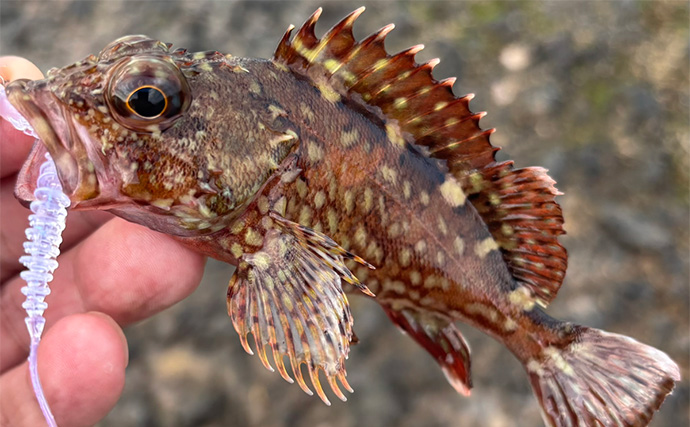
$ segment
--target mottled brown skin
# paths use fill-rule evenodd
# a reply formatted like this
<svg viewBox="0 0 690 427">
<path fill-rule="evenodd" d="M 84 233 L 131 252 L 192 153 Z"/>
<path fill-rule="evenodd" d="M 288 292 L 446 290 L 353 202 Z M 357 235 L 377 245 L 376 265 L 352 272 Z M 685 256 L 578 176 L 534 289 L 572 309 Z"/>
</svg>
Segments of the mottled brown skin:
<svg viewBox="0 0 690 427">
<path fill-rule="evenodd" d="M 282 357 L 288 356 L 299 385 L 310 394 L 298 366 L 304 362 L 318 394 L 328 404 L 317 376 L 322 369 L 334 393 L 344 400 L 335 379 L 349 389 L 344 377 L 349 340 L 354 340 L 351 315 L 340 286 L 341 279 L 367 293 L 367 284 L 394 323 L 406 330 L 436 358 L 456 390 L 469 395 L 469 349 L 452 322 L 459 320 L 481 329 L 506 345 L 525 366 L 549 425 L 605 424 L 645 425 L 679 378 L 677 366 L 661 352 L 624 337 L 556 320 L 541 311 L 559 288 L 565 269 L 565 252 L 555 239 L 563 225 L 552 182 L 541 169 L 512 170 L 511 164 L 494 162 L 488 134 L 476 125 L 482 115 L 469 112 L 466 99 L 452 96 L 452 81 L 437 82 L 430 77 L 431 65 L 415 64 L 416 47 L 390 58 L 382 47 L 389 26 L 359 44 L 354 41 L 350 27 L 363 8 L 345 18 L 320 41 L 312 34 L 318 10 L 289 42 L 289 30 L 272 60 L 244 59 L 214 52 L 188 53 L 139 35 L 116 40 L 98 55 L 51 73 L 45 81 L 12 83 L 6 88 L 10 99 L 31 122 L 45 144 L 36 146 L 20 175 L 16 193 L 21 200 L 30 200 L 37 165 L 46 149 L 52 154 L 75 209 L 101 208 L 173 236 L 202 253 L 238 266 L 228 291 L 230 315 L 246 350 L 248 332 L 254 334 L 260 359 L 270 369 L 264 346 L 272 348 L 277 369 L 289 381 Z M 128 95 L 141 87 L 157 87 L 167 96 L 164 111 L 146 118 L 130 106 Z M 642 385 L 631 390 L 629 375 Z M 608 366 L 609 358 L 628 363 Z M 415 102 L 424 110 L 409 111 Z"/>
<path fill-rule="evenodd" d="M 367 114 L 354 110 L 344 102 L 328 100 L 318 88 L 269 62 L 246 61 L 241 64 L 250 72 L 237 76 L 250 82 L 240 86 L 258 85 L 262 89 L 252 109 L 264 109 L 269 105 L 285 112 L 284 129 L 294 130 L 300 143 L 294 153 L 294 168 L 302 170 L 295 180 L 282 186 L 279 195 L 285 199 L 285 218 L 329 235 L 346 249 L 362 257 L 375 266 L 376 270 L 359 267 L 352 271 L 377 295 L 376 301 L 389 310 L 407 308 L 434 312 L 444 319 L 461 320 L 488 332 L 506 343 L 517 332 L 519 345 L 515 350 L 522 361 L 534 356 L 536 347 L 525 346 L 526 331 L 539 335 L 544 342 L 558 343 L 558 332 L 543 326 L 542 314 L 536 311 L 525 313 L 509 301 L 506 295 L 516 287 L 496 247 L 482 256 L 475 252 L 476 246 L 492 236 L 470 203 L 453 207 L 441 196 L 440 187 L 447 178 L 442 162 L 426 157 L 409 143 L 401 146 L 390 141 L 383 123 L 373 123 Z M 260 245 L 247 243 L 246 228 L 236 227 L 236 232 L 225 230 L 200 238 L 192 238 L 190 244 L 215 257 L 220 253 L 232 253 L 232 245 L 240 244 L 243 252 L 255 252 Z M 242 218 L 246 227 L 252 227 L 261 235 L 265 231 L 258 203 L 252 203 Z M 276 202 L 269 195 L 274 188 L 267 188 L 261 194 L 269 199 L 269 209 L 274 210 Z M 456 238 L 462 239 L 463 251 L 456 250 Z M 220 255 L 222 259 L 234 263 L 236 257 Z M 359 135 L 351 143 L 347 132 Z"/>
</svg>

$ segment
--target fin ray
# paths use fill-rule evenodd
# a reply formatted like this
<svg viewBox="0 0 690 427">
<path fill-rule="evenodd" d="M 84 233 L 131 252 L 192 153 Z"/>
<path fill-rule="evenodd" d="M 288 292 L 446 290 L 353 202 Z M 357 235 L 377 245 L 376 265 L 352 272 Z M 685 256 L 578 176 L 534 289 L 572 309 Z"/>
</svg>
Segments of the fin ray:
<svg viewBox="0 0 690 427">
<path fill-rule="evenodd" d="M 301 370 L 302 365 L 306 365 L 310 380 L 317 394 L 325 403 L 330 405 L 319 379 L 319 371 L 323 371 L 328 383 L 338 398 L 345 398 L 335 380 L 345 378 L 344 362 L 348 355 L 350 342 L 353 338 L 352 319 L 347 299 L 341 287 L 341 280 L 347 281 L 368 294 L 373 295 L 345 266 L 344 259 L 352 259 L 368 265 L 360 258 L 346 251 L 326 236 L 287 220 L 277 215 L 271 215 L 277 227 L 267 231 L 260 251 L 243 255 L 240 259 L 240 265 L 232 279 L 228 291 L 228 310 L 246 352 L 253 354 L 246 337 L 251 333 L 255 342 L 255 350 L 264 366 L 271 371 L 278 370 L 282 378 L 289 382 L 295 382 L 308 394 L 314 394 L 306 382 Z M 289 358 L 294 379 L 288 374 L 283 361 L 284 356 Z M 267 346 L 271 348 L 276 368 L 271 366 L 266 350 Z M 352 389 L 344 382 L 346 390 Z"/>
<path fill-rule="evenodd" d="M 629 427 L 647 425 L 655 412 L 680 378 L 678 367 L 665 353 L 624 336 L 584 327 L 577 326 L 572 329 L 573 341 L 562 349 L 547 346 L 541 358 L 527 361 L 526 368 L 536 395 L 541 405 L 544 421 L 548 426 L 563 427 L 578 427 L 584 425 L 625 426 Z"/>
<path fill-rule="evenodd" d="M 471 374 L 471 360 L 469 346 L 460 332 L 452 322 L 430 313 L 423 313 L 407 309 L 399 311 L 386 307 L 385 311 L 394 324 L 411 337 L 431 354 L 440 366 L 449 383 L 459 393 L 465 396 L 469 396 L 472 385 Z"/>
<path fill-rule="evenodd" d="M 469 177 L 472 193 L 468 196 L 484 219 L 492 235 L 499 245 L 509 269 L 517 282 L 530 290 L 540 305 L 545 306 L 555 297 L 564 277 L 567 266 L 567 252 L 559 242 L 558 237 L 564 234 L 562 212 L 554 198 L 561 193 L 556 190 L 553 180 L 546 175 L 546 170 L 538 167 L 513 169 L 512 162 L 504 162 L 484 171 L 478 178 Z"/>
</svg>

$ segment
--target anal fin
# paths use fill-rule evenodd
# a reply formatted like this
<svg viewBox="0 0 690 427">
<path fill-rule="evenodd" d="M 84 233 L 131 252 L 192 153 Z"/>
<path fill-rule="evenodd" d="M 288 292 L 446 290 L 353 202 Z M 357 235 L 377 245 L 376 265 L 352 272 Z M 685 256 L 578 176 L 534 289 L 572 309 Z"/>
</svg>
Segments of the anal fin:
<svg viewBox="0 0 690 427">
<path fill-rule="evenodd" d="M 465 396 L 469 396 L 472 385 L 470 368 L 471 362 L 469 346 L 456 326 L 450 321 L 429 313 L 424 313 L 410 309 L 405 309 L 398 311 L 386 307 L 385 310 L 390 319 L 404 332 L 411 336 L 414 340 L 430 353 L 441 367 L 448 381 L 457 392 Z"/>
<path fill-rule="evenodd" d="M 304 380 L 301 368 L 305 364 L 312 385 L 323 402 L 330 405 L 319 381 L 319 371 L 323 372 L 334 393 L 342 400 L 347 400 L 335 380 L 339 381 L 345 389 L 353 392 L 347 381 L 344 363 L 348 356 L 350 343 L 353 337 L 353 321 L 348 302 L 341 285 L 341 279 L 372 295 L 357 279 L 344 264 L 344 259 L 353 259 L 369 267 L 366 262 L 344 250 L 328 237 L 272 214 L 276 226 L 265 233 L 261 250 L 242 255 L 237 271 L 231 280 L 228 292 L 228 310 L 243 347 L 248 353 L 254 354 L 247 339 L 250 332 L 254 337 L 256 351 L 267 370 L 274 370 L 268 360 L 265 347 L 270 347 L 276 367 L 283 378 L 290 383 L 294 381 L 285 368 L 284 357 L 288 357 L 295 380 L 308 395 L 313 393 Z"/>
</svg>

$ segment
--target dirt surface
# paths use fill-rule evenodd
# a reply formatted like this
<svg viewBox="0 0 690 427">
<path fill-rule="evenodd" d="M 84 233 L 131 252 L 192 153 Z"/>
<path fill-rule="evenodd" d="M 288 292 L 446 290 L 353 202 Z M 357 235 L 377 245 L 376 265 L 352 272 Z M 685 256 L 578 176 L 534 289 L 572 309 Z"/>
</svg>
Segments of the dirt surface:
<svg viewBox="0 0 690 427">
<path fill-rule="evenodd" d="M 398 25 L 386 44 L 391 52 L 419 43 L 427 45 L 418 60 L 443 59 L 434 74 L 438 79 L 457 75 L 456 94 L 476 93 L 473 110 L 490 112 L 481 125 L 499 128 L 492 141 L 503 148 L 501 159 L 513 158 L 518 166 L 544 165 L 558 182 L 568 234 L 563 241 L 571 256 L 566 282 L 549 311 L 553 316 L 628 335 L 664 350 L 680 364 L 684 379 L 651 424 L 658 427 L 690 425 L 689 412 L 689 218 L 689 39 L 687 2 L 574 1 L 534 2 L 353 2 L 93 1 L 2 1 L 0 8 L 0 53 L 26 56 L 44 69 L 63 66 L 97 51 L 116 37 L 139 32 L 194 50 L 221 50 L 239 56 L 269 57 L 288 24 L 300 25 L 319 4 L 325 8 L 318 30 L 321 34 L 340 18 L 363 3 L 368 9 L 355 26 L 360 39 L 391 21 Z M 500 427 L 541 425 L 540 414 L 523 369 L 502 345 L 469 328 L 462 328 L 473 349 L 474 391 L 470 399 L 457 395 L 429 356 L 394 328 L 374 302 L 352 297 L 356 332 L 362 342 L 353 348 L 348 362 L 349 380 L 356 391 L 345 404 L 336 400 L 330 408 L 264 369 L 258 359 L 244 354 L 226 312 L 225 295 L 231 267 L 210 261 L 204 282 L 190 298 L 161 314 L 126 330 L 130 343 L 130 362 L 124 396 L 100 426 L 485 426 Z"/>
</svg>

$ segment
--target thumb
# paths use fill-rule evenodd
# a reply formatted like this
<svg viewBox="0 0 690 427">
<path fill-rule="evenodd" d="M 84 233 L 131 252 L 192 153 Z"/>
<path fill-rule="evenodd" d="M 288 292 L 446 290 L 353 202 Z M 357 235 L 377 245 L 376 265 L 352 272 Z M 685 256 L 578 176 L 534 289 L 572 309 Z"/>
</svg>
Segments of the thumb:
<svg viewBox="0 0 690 427">
<path fill-rule="evenodd" d="M 13 137 L 14 143 L 10 144 L 5 143 L 0 145 L 0 176 L 4 177 L 16 172 L 26 158 L 33 143 L 33 138 L 27 136 L 14 130 L 13 126 L 4 120 L 0 120 L 0 135 L 6 135 L 17 134 Z M 33 80 L 44 78 L 42 72 L 32 63 L 26 59 L 15 56 L 0 56 L 0 83 L 4 83 L 23 78 Z"/>
<path fill-rule="evenodd" d="M 125 368 L 128 362 L 126 341 L 120 328 L 109 316 L 93 312 L 65 317 L 48 330 L 39 347 L 38 358 L 38 370 L 46 397 L 58 425 L 62 427 L 92 426 L 105 416 L 117 402 L 124 386 Z M 0 376 L 0 425 L 23 427 L 46 425 L 32 388 L 27 361 Z"/>
</svg>

